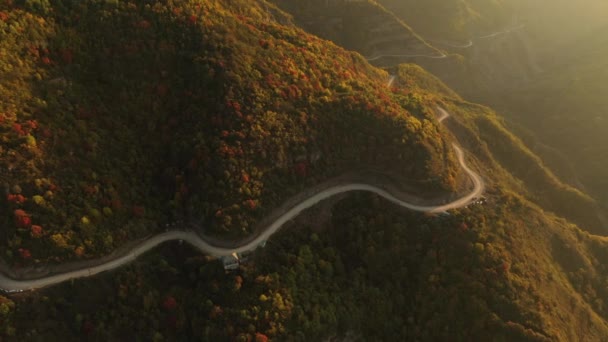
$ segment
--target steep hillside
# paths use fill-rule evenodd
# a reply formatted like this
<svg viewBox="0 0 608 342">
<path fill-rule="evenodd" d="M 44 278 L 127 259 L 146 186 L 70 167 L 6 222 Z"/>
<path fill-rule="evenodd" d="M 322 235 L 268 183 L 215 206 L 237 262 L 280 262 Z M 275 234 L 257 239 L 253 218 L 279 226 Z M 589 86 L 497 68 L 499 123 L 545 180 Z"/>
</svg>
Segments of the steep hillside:
<svg viewBox="0 0 608 342">
<path fill-rule="evenodd" d="M 588 0 L 578 2 L 514 1 L 486 2 L 489 7 L 482 11 L 471 2 L 459 2 L 460 10 L 441 10 L 452 2 L 417 2 L 381 0 L 386 8 L 402 18 L 424 37 L 436 45 L 463 56 L 461 65 L 448 64 L 444 61 L 418 61 L 438 76 L 465 98 L 499 108 L 515 126 L 523 126 L 525 131 L 517 131 L 527 136 L 526 143 L 550 165 L 581 190 L 587 191 L 605 206 L 608 201 L 607 161 L 608 156 L 603 137 L 606 127 L 603 110 L 605 106 L 606 46 L 606 18 L 608 7 L 604 1 Z M 509 20 L 495 20 L 499 25 L 469 32 L 468 38 L 452 39 L 448 32 L 435 38 L 423 28 L 425 22 L 434 28 L 445 29 L 452 22 L 460 20 L 468 12 L 473 23 L 474 12 L 479 20 L 498 14 Z M 482 39 L 482 35 L 501 32 L 505 27 L 520 27 L 515 24 L 525 25 L 520 29 Z M 471 39 L 472 45 L 467 48 L 449 46 L 467 39 Z M 443 12 L 447 25 L 441 25 L 436 22 Z M 425 8 L 416 13 L 415 6 Z M 423 25 L 416 25 L 416 19 Z"/>
<path fill-rule="evenodd" d="M 210 235 L 235 238 L 250 235 L 259 219 L 296 192 L 342 173 L 368 167 L 390 170 L 411 186 L 423 185 L 427 194 L 453 189 L 456 172 L 449 149 L 429 116 L 433 116 L 424 97 L 391 92 L 386 86 L 387 74 L 368 65 L 361 57 L 279 22 L 290 23 L 289 17 L 265 2 L 217 2 L 159 3 L 154 6 L 124 3 L 58 1 L 50 4 L 3 5 L 0 36 L 3 79 L 8 80 L 0 85 L 3 140 L 0 159 L 4 171 L 0 176 L 7 195 L 2 198 L 0 221 L 7 228 L 1 241 L 7 253 L 28 263 L 37 260 L 94 256 L 106 253 L 125 242 L 161 229 L 163 224 L 178 220 L 195 221 Z"/>
<path fill-rule="evenodd" d="M 482 156 L 487 156 L 488 162 L 499 164 L 506 172 L 499 178 L 512 184 L 506 186 L 515 190 L 547 210 L 552 211 L 578 224 L 582 229 L 595 234 L 608 235 L 608 230 L 602 212 L 597 202 L 587 194 L 559 180 L 540 158 L 536 155 L 516 136 L 505 128 L 505 123 L 489 108 L 460 101 L 455 101 L 452 105 L 456 105 L 455 112 L 460 113 L 465 120 L 459 121 L 454 129 L 467 135 L 471 150 Z M 513 184 L 512 177 L 516 178 Z"/>
<path fill-rule="evenodd" d="M 608 150 L 606 146 L 605 132 L 608 128 L 608 117 L 604 111 L 608 104 L 605 95 L 608 90 L 605 80 L 608 75 L 607 51 L 605 47 L 605 29 L 595 33 L 587 39 L 569 46 L 567 51 L 579 51 L 575 54 L 571 52 L 569 58 L 547 69 L 543 76 L 526 86 L 508 93 L 506 97 L 494 98 L 495 102 L 504 107 L 512 120 L 523 125 L 533 132 L 540 140 L 564 153 L 571 163 L 579 179 L 590 192 L 604 203 L 608 203 L 608 181 L 605 176 L 608 172 Z"/>
<path fill-rule="evenodd" d="M 471 83 L 477 86 L 478 81 L 473 81 L 466 75 L 471 72 L 471 61 L 465 60 L 462 55 L 462 49 L 452 49 L 446 45 L 436 45 L 452 52 L 448 54 L 426 41 L 404 21 L 392 12 L 388 11 L 377 2 L 367 0 L 363 1 L 352 1 L 336 0 L 332 1 L 318 0 L 292 1 L 280 0 L 271 0 L 292 15 L 297 24 L 316 36 L 330 40 L 343 47 L 360 53 L 372 64 L 379 67 L 393 67 L 401 63 L 416 63 L 440 76 L 444 81 L 460 90 L 468 90 L 472 89 Z"/>
<path fill-rule="evenodd" d="M 575 43 L 586 40 L 588 36 L 600 36 L 598 30 L 605 26 L 608 7 L 605 1 L 598 0 L 568 1 L 536 1 L 504 0 L 498 1 L 452 0 L 413 1 L 379 0 L 380 4 L 409 25 L 428 42 L 453 54 L 462 55 L 462 61 L 443 60 L 439 63 L 425 59 L 409 61 L 419 63 L 442 79 L 468 99 L 489 104 L 497 104 L 486 96 L 489 91 L 494 94 L 519 87 L 541 75 L 550 64 L 567 62 L 570 56 L 579 54 L 580 44 Z M 393 59 L 389 61 L 382 61 L 382 66 L 394 65 L 405 60 Z"/>
<path fill-rule="evenodd" d="M 427 43 L 402 21 L 374 1 L 312 0 L 297 1 L 281 0 L 271 0 L 282 9 L 293 15 L 298 24 L 309 32 L 322 38 L 330 40 L 347 49 L 357 51 L 367 57 L 372 58 L 382 55 L 441 55 L 441 52 Z"/>
<path fill-rule="evenodd" d="M 477 95 L 481 90 L 511 87 L 529 79 L 540 71 L 536 46 L 538 38 L 523 28 L 521 21 L 513 20 L 511 5 L 503 3 L 452 2 L 448 1 L 415 2 L 334 1 L 315 0 L 297 1 L 273 0 L 277 5 L 294 16 L 295 21 L 309 32 L 322 38 L 330 40 L 347 49 L 359 52 L 372 64 L 381 67 L 390 67 L 403 63 L 417 63 L 440 77 L 445 82 L 468 98 L 485 99 Z M 410 28 L 407 24 L 419 24 L 420 30 Z"/>
<path fill-rule="evenodd" d="M 588 195 L 560 180 L 548 166 L 523 143 L 521 139 L 509 131 L 503 119 L 490 108 L 464 101 L 454 91 L 447 87 L 441 81 L 418 66 L 410 64 L 401 64 L 394 71 L 398 77 L 392 85 L 440 95 L 444 106 L 459 116 L 447 121 L 448 126 L 473 153 L 487 164 L 505 170 L 498 179 L 505 187 L 514 189 L 532 201 L 577 223 L 584 229 L 597 234 L 606 235 L 608 231 L 597 202 Z"/>
</svg>

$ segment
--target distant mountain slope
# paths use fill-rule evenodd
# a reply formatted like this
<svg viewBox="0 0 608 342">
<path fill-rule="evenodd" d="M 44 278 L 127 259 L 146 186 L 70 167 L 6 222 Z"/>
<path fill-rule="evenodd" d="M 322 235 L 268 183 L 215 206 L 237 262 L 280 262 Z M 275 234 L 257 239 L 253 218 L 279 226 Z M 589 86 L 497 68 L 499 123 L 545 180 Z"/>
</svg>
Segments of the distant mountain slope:
<svg viewBox="0 0 608 342">
<path fill-rule="evenodd" d="M 457 124 L 452 130 L 465 135 L 470 146 L 470 150 L 489 165 L 502 170 L 502 174 L 498 178 L 506 188 L 512 188 L 546 210 L 552 211 L 578 224 L 582 229 L 595 234 L 608 235 L 608 228 L 597 202 L 588 195 L 562 182 L 555 175 L 538 156 L 533 153 L 521 140 L 507 129 L 502 119 L 489 108 L 456 100 L 452 104 L 454 113 L 460 113 L 463 120 L 451 120 Z"/>
<path fill-rule="evenodd" d="M 425 1 L 407 0 L 378 0 L 378 3 L 407 23 L 427 40 L 452 41 L 467 41 L 472 38 L 498 31 L 510 26 L 523 23 L 533 32 L 537 42 L 543 45 L 541 49 L 559 45 L 566 41 L 571 41 L 588 34 L 605 24 L 605 18 L 608 13 L 608 4 L 601 0 L 583 0 L 576 2 L 565 0 L 550 1 L 546 0 L 533 1 L 521 0 L 429 0 Z"/>
<path fill-rule="evenodd" d="M 395 70 L 397 77 L 393 84 L 394 87 L 413 88 L 437 96 L 445 102 L 445 106 L 458 116 L 452 118 L 446 123 L 471 152 L 493 168 L 503 169 L 498 177 L 505 187 L 513 188 L 544 208 L 563 216 L 580 225 L 584 230 L 601 235 L 608 235 L 608 229 L 601 213 L 602 211 L 597 202 L 588 195 L 573 187 L 562 182 L 548 166 L 523 143 L 521 139 L 507 129 L 503 119 L 490 108 L 463 101 L 458 95 L 439 80 L 418 66 L 410 64 L 401 64 Z"/>
<path fill-rule="evenodd" d="M 528 130 L 527 137 L 537 135 L 538 139 L 526 139 L 544 159 L 580 188 L 587 191 L 605 205 L 608 201 L 608 182 L 606 178 L 608 153 L 603 137 L 607 128 L 604 120 L 606 64 L 606 48 L 608 5 L 605 1 L 587 0 L 578 2 L 564 1 L 511 1 L 487 2 L 483 11 L 480 2 L 466 1 L 457 2 L 443 1 L 402 1 L 380 0 L 384 7 L 402 18 L 424 37 L 432 42 L 434 34 L 424 29 L 426 25 L 435 30 L 446 30 L 434 39 L 465 41 L 467 36 L 450 38 L 450 32 L 461 32 L 452 23 L 460 21 L 476 29 L 467 33 L 471 37 L 478 37 L 482 32 L 491 33 L 517 23 L 525 25 L 522 29 L 498 37 L 474 40 L 470 49 L 446 48 L 464 56 L 462 66 L 446 65 L 442 63 L 423 64 L 466 98 L 495 106 L 517 125 L 523 125 Z M 494 27 L 474 26 L 475 21 L 481 21 L 494 16 L 503 18 L 489 21 L 497 23 Z M 441 20 L 447 25 L 439 25 Z"/>
<path fill-rule="evenodd" d="M 446 41 L 461 41 L 465 42 L 483 32 L 492 32 L 509 24 L 512 16 L 511 1 L 507 0 L 484 1 L 474 0 L 429 0 L 425 1 L 407 0 L 378 0 L 380 4 L 410 25 L 425 38 Z"/>
<path fill-rule="evenodd" d="M 608 14 L 608 2 L 601 0 L 582 0 L 574 2 L 567 0 L 557 0 L 529 1 L 521 0 L 515 1 L 511 0 L 514 4 L 519 18 L 526 23 L 538 38 L 538 42 L 543 45 L 543 48 L 549 47 L 548 53 L 556 52 L 551 47 L 561 46 L 566 42 L 573 42 L 592 33 L 606 24 L 606 17 Z"/>
<path fill-rule="evenodd" d="M 405 23 L 374 1 L 312 0 L 295 1 L 285 0 L 271 0 L 282 9 L 293 15 L 298 24 L 309 32 L 325 39 L 331 40 L 344 48 L 357 51 L 366 56 L 374 56 L 386 54 L 440 55 L 441 53 L 421 38 Z"/>
<path fill-rule="evenodd" d="M 608 203 L 608 162 L 608 149 L 606 149 L 606 132 L 608 128 L 608 116 L 605 109 L 608 105 L 605 95 L 608 91 L 606 84 L 608 70 L 606 42 L 604 29 L 568 47 L 568 58 L 547 69 L 543 76 L 521 88 L 508 93 L 508 96 L 495 100 L 507 108 L 513 120 L 524 125 L 534 132 L 541 140 L 563 152 L 571 162 L 580 180 L 590 192 L 604 203 Z"/>
</svg>

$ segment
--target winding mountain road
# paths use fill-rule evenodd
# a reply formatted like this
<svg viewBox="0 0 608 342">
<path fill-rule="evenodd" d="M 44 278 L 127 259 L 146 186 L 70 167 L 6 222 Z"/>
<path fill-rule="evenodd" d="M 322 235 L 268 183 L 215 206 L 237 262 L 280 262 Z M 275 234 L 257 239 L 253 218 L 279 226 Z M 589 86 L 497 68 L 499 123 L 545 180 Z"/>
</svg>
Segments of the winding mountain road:
<svg viewBox="0 0 608 342">
<path fill-rule="evenodd" d="M 459 43 L 450 42 L 435 40 L 429 40 L 429 41 L 442 45 L 454 48 L 460 48 L 464 49 L 472 47 L 474 44 L 474 40 L 482 40 L 495 37 L 506 34 L 525 28 L 527 26 L 524 24 L 520 24 L 500 31 L 495 32 L 485 35 L 471 38 L 468 42 L 464 43 L 465 44 Z M 441 55 L 427 55 L 419 54 L 407 55 L 408 54 L 401 55 L 379 55 L 372 57 L 366 58 L 367 61 L 374 61 L 382 58 L 389 57 L 401 57 L 408 58 L 421 57 L 435 59 L 443 59 L 449 56 L 442 52 L 441 51 Z"/>
<path fill-rule="evenodd" d="M 97 266 L 85 267 L 75 270 L 34 279 L 14 279 L 4 274 L 0 274 L 0 290 L 7 292 L 19 292 L 38 289 L 74 279 L 93 276 L 100 273 L 118 268 L 131 262 L 146 252 L 167 241 L 178 240 L 185 241 L 202 252 L 214 256 L 225 256 L 252 250 L 268 239 L 286 223 L 306 209 L 311 207 L 326 199 L 339 194 L 355 191 L 365 191 L 374 193 L 402 207 L 421 212 L 437 213 L 465 206 L 484 192 L 484 182 L 480 176 L 467 166 L 463 150 L 454 143 L 452 145 L 456 153 L 459 164 L 472 181 L 473 189 L 467 194 L 460 198 L 449 203 L 433 206 L 418 205 L 401 200 L 389 190 L 365 183 L 355 183 L 336 185 L 323 190 L 309 197 L 285 212 L 263 230 L 261 234 L 254 239 L 236 248 L 218 247 L 204 240 L 194 231 L 173 230 L 153 236 L 143 241 L 121 255 Z M 450 114 L 442 108 L 436 107 L 439 114 L 438 121 L 443 122 Z M 386 86 L 391 86 L 396 77 L 391 75 Z"/>
<path fill-rule="evenodd" d="M 447 111 L 440 107 L 437 107 L 437 109 L 440 114 L 439 118 L 436 120 L 441 123 L 446 119 L 449 117 L 449 113 Z"/>
<path fill-rule="evenodd" d="M 374 57 L 368 58 L 365 59 L 368 61 L 374 61 L 382 58 L 389 57 L 404 57 L 408 58 L 421 57 L 427 58 L 438 59 L 446 58 L 447 56 L 446 54 L 442 53 L 442 54 L 437 56 L 429 55 L 418 54 L 412 55 L 379 55 Z"/>
<path fill-rule="evenodd" d="M 494 37 L 505 34 L 511 33 L 511 32 L 525 28 L 526 25 L 525 24 L 521 24 L 516 26 L 508 28 L 502 31 L 495 32 L 490 34 L 478 37 L 475 39 L 485 39 Z"/>
<path fill-rule="evenodd" d="M 395 80 L 396 78 L 396 76 L 394 75 L 390 75 L 389 78 L 389 82 L 388 80 L 387 87 L 389 87 L 390 88 Z"/>
<path fill-rule="evenodd" d="M 442 45 L 454 48 L 463 48 L 463 49 L 472 47 L 474 44 L 474 40 L 481 40 L 491 38 L 510 33 L 524 28 L 527 26 L 524 24 L 520 24 L 515 26 L 510 27 L 501 31 L 494 32 L 486 35 L 475 37 L 470 38 L 468 42 L 463 44 L 461 43 L 449 42 L 437 40 L 429 40 L 436 43 Z"/>
</svg>

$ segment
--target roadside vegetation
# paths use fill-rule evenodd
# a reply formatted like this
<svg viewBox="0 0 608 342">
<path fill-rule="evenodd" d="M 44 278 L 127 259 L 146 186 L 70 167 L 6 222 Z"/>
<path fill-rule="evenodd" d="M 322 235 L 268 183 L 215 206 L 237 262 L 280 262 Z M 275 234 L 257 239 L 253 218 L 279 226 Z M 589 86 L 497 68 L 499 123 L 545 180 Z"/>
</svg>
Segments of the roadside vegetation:
<svg viewBox="0 0 608 342">
<path fill-rule="evenodd" d="M 52 340 L 61 336 L 95 339 L 131 339 L 137 336 L 152 340 L 220 340 L 253 341 L 284 340 L 303 341 L 349 335 L 360 339 L 393 341 L 407 339 L 468 341 L 482 339 L 489 334 L 503 341 L 540 341 L 563 340 L 584 336 L 592 340 L 608 333 L 604 320 L 608 314 L 603 301 L 606 270 L 595 266 L 608 251 L 606 240 L 592 237 L 565 221 L 544 213 L 517 195 L 494 192 L 489 203 L 473 205 L 446 216 L 431 217 L 398 208 L 375 196 L 364 194 L 349 197 L 336 203 L 330 220 L 312 224 L 304 218 L 296 220 L 275 237 L 236 272 L 225 274 L 220 262 L 207 259 L 185 245 L 169 244 L 121 270 L 93 279 L 85 279 L 47 289 L 14 300 L 5 316 L 9 332 L 32 339 Z"/>
</svg>

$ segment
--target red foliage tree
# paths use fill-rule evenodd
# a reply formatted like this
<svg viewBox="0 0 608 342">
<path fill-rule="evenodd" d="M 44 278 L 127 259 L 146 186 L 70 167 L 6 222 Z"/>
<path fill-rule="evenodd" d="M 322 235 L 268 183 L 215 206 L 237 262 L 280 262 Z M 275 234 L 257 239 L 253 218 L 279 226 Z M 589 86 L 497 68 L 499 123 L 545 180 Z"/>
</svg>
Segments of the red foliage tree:
<svg viewBox="0 0 608 342">
<path fill-rule="evenodd" d="M 220 306 L 216 305 L 211 309 L 211 310 L 209 314 L 209 318 L 213 319 L 223 314 L 223 311 Z"/>
<path fill-rule="evenodd" d="M 13 203 L 20 204 L 24 203 L 26 199 L 25 198 L 23 195 L 19 194 L 8 194 L 7 197 L 8 202 Z"/>
<path fill-rule="evenodd" d="M 37 225 L 32 225 L 30 229 L 31 229 L 31 233 L 32 237 L 37 238 L 38 238 L 42 236 L 43 230 L 41 226 Z"/>
<path fill-rule="evenodd" d="M 28 120 L 27 122 L 26 120 L 26 124 L 30 129 L 34 130 L 38 128 L 38 122 L 35 120 Z"/>
<path fill-rule="evenodd" d="M 269 41 L 268 40 L 260 39 L 259 42 L 260 46 L 265 49 L 268 49 L 270 45 Z"/>
<path fill-rule="evenodd" d="M 295 164 L 294 168 L 295 174 L 301 177 L 306 177 L 308 169 L 306 162 L 299 162 Z"/>
<path fill-rule="evenodd" d="M 27 133 L 23 128 L 21 124 L 16 123 L 14 124 L 13 125 L 13 129 L 17 134 L 22 135 L 27 135 Z"/>
<path fill-rule="evenodd" d="M 31 253 L 28 249 L 20 248 L 19 247 L 18 251 L 21 257 L 21 258 L 26 259 L 30 259 L 32 257 Z"/>
<path fill-rule="evenodd" d="M 118 210 L 122 209 L 122 203 L 120 199 L 113 199 L 111 202 L 111 206 L 113 210 Z"/>
<path fill-rule="evenodd" d="M 174 310 L 177 306 L 177 303 L 174 297 L 172 296 L 167 296 L 163 302 L 162 305 L 165 310 L 170 311 Z"/>
<path fill-rule="evenodd" d="M 252 199 L 249 199 L 245 201 L 245 205 L 249 208 L 251 209 L 255 209 L 257 205 L 256 206 L 256 202 Z"/>
<path fill-rule="evenodd" d="M 151 27 L 151 23 L 145 19 L 140 21 L 135 25 L 138 27 L 142 29 L 147 29 Z"/>
<path fill-rule="evenodd" d="M 255 334 L 255 341 L 258 342 L 268 342 L 269 340 L 269 338 L 265 335 L 259 332 Z"/>
<path fill-rule="evenodd" d="M 133 206 L 133 215 L 137 217 L 142 217 L 145 213 L 145 208 L 143 206 L 139 206 L 135 205 L 137 206 Z"/>
<path fill-rule="evenodd" d="M 84 187 L 83 185 L 83 191 L 88 195 L 94 195 L 98 192 L 98 188 L 94 187 L 96 186 L 89 185 L 85 185 Z"/>
<path fill-rule="evenodd" d="M 15 224 L 20 228 L 29 228 L 31 224 L 31 219 L 27 213 L 24 210 L 18 209 L 14 211 L 15 220 Z"/>
</svg>

